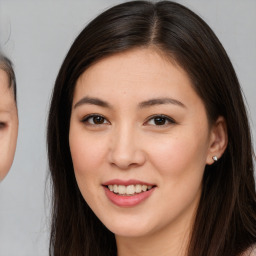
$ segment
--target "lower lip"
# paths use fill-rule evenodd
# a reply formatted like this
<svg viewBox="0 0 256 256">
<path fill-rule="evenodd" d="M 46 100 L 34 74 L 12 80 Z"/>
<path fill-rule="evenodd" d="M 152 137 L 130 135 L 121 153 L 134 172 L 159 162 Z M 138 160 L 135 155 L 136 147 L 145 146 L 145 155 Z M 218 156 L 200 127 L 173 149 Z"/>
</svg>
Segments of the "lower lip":
<svg viewBox="0 0 256 256">
<path fill-rule="evenodd" d="M 132 195 L 133 196 L 122 196 L 114 193 L 104 186 L 103 187 L 105 191 L 106 195 L 111 202 L 118 206 L 123 207 L 131 207 L 135 206 L 139 204 L 149 197 L 152 194 L 155 189 L 155 187 L 145 192 L 140 193 Z"/>
</svg>

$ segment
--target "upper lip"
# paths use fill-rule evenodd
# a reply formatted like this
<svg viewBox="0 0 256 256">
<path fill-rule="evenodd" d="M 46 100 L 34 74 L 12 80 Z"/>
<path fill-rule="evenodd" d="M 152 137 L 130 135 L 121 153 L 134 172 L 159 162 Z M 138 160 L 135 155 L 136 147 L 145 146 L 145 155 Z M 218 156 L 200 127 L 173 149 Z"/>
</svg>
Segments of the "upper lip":
<svg viewBox="0 0 256 256">
<path fill-rule="evenodd" d="M 140 185 L 155 186 L 155 184 L 150 183 L 138 180 L 133 179 L 127 180 L 114 179 L 107 181 L 102 184 L 103 186 L 114 185 L 122 185 L 126 186 L 140 184 Z"/>
</svg>

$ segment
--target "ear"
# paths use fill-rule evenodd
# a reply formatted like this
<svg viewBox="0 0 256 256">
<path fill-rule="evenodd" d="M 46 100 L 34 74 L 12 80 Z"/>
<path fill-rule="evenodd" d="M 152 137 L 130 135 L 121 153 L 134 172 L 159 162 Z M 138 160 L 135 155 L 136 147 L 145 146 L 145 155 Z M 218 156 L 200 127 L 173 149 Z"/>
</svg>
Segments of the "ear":
<svg viewBox="0 0 256 256">
<path fill-rule="evenodd" d="M 217 159 L 221 158 L 221 157 L 225 150 L 227 146 L 228 142 L 228 137 L 227 130 L 226 121 L 224 117 L 220 116 L 212 126 L 210 133 L 210 140 L 207 158 L 206 163 L 210 165 L 214 163 L 213 157 L 217 156 Z"/>
</svg>

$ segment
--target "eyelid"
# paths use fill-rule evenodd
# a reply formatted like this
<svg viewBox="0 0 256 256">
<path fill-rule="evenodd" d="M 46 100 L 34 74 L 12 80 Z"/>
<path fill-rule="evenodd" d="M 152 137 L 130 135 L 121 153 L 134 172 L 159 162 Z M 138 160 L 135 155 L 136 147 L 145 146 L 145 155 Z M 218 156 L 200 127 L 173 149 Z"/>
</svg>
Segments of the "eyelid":
<svg viewBox="0 0 256 256">
<path fill-rule="evenodd" d="M 102 125 L 111 124 L 110 122 L 104 115 L 96 113 L 92 113 L 85 116 L 81 119 L 81 122 L 91 126 L 98 126 Z M 164 127 L 168 125 L 174 124 L 178 124 L 177 123 L 174 119 L 169 116 L 162 114 L 156 114 L 149 116 L 145 122 L 144 121 L 143 125 L 147 125 L 148 122 L 153 119 L 158 117 L 163 118 L 167 121 L 167 124 L 159 125 L 152 125 L 150 126 L 155 126 Z M 93 124 L 87 121 L 91 118 L 95 118 L 93 117 L 102 117 L 104 120 L 104 122 L 100 124 Z"/>
<path fill-rule="evenodd" d="M 150 121 L 151 120 L 158 117 L 165 118 L 168 122 L 168 124 L 160 125 L 155 125 L 153 126 L 164 127 L 169 124 L 177 124 L 177 123 L 174 119 L 169 116 L 162 114 L 154 114 L 147 118 L 146 122 L 142 125 L 144 125 Z"/>
<path fill-rule="evenodd" d="M 107 121 L 108 124 L 110 124 L 110 123 L 106 117 L 100 114 L 94 113 L 90 114 L 89 114 L 83 117 L 81 120 L 82 123 L 87 123 L 88 125 L 92 125 L 93 127 L 93 125 L 97 126 L 101 125 L 105 125 L 107 123 L 97 124 L 92 124 L 88 122 L 89 119 L 95 117 L 101 117 L 106 121 Z"/>
</svg>

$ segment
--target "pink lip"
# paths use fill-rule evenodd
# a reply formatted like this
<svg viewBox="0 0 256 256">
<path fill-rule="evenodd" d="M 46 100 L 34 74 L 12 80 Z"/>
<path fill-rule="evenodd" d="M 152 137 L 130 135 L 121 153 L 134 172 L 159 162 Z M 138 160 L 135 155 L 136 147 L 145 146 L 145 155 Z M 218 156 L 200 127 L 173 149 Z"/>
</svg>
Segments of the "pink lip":
<svg viewBox="0 0 256 256">
<path fill-rule="evenodd" d="M 147 191 L 132 195 L 133 196 L 127 196 L 115 194 L 115 193 L 110 191 L 106 186 L 109 185 L 115 185 L 113 184 L 120 185 L 126 185 L 124 186 L 140 184 L 143 185 L 154 186 L 154 184 L 151 184 L 136 180 L 132 180 L 124 181 L 116 179 L 115 180 L 111 180 L 103 184 L 103 187 L 105 191 L 105 193 L 108 199 L 114 204 L 120 207 L 131 207 L 135 206 L 139 204 L 145 200 L 155 191 L 155 187 Z"/>
<path fill-rule="evenodd" d="M 110 180 L 102 184 L 103 186 L 114 185 L 114 184 L 119 185 L 126 185 L 124 186 L 133 185 L 140 184 L 142 185 L 153 186 L 156 184 L 152 184 L 138 180 L 133 179 L 127 180 L 113 179 L 114 180 Z"/>
</svg>

